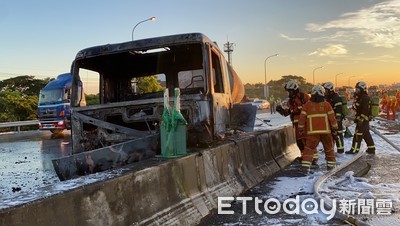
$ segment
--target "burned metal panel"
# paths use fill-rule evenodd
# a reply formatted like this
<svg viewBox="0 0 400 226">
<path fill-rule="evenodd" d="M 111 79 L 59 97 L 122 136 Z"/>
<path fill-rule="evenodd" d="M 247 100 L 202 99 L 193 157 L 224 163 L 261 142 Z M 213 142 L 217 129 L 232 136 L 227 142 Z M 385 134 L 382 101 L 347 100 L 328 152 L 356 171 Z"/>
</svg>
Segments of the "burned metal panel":
<svg viewBox="0 0 400 226">
<path fill-rule="evenodd" d="M 110 145 L 121 142 L 142 137 L 151 134 L 157 133 L 163 107 L 162 104 L 162 99 L 145 100 L 137 101 L 138 105 L 134 105 L 135 101 L 114 103 L 76 108 L 72 117 L 72 129 L 73 153 L 78 153 L 104 147 Z"/>
<path fill-rule="evenodd" d="M 126 165 L 127 164 L 147 159 L 155 156 L 158 143 L 158 135 L 151 135 L 146 137 L 125 142 L 97 149 L 90 151 L 63 157 L 63 158 L 53 160 L 52 162 L 56 172 L 60 180 L 66 180 L 93 173 L 100 172 L 110 169 Z"/>
<path fill-rule="evenodd" d="M 213 96 L 213 106 L 214 128 L 214 135 L 219 139 L 224 139 L 224 137 L 226 130 L 226 126 L 229 125 L 229 121 L 230 119 L 229 115 L 230 99 L 228 95 L 224 94 L 214 93 Z"/>
<path fill-rule="evenodd" d="M 199 100 L 195 101 L 187 100 L 181 100 L 181 112 L 185 118 L 188 123 L 187 127 L 188 133 L 188 140 L 187 142 L 189 146 L 197 146 L 203 144 L 208 144 L 212 142 L 214 136 L 213 131 L 213 122 L 211 119 L 212 113 L 211 111 L 212 107 L 209 100 Z"/>
<path fill-rule="evenodd" d="M 234 70 L 231 65 L 227 64 L 228 70 L 227 68 L 229 78 L 229 82 L 230 86 L 232 103 L 235 104 L 241 103 L 244 97 L 245 93 L 244 85 L 243 84 L 237 74 Z"/>
<path fill-rule="evenodd" d="M 245 132 L 252 132 L 254 131 L 254 127 L 256 116 L 257 107 L 252 105 L 253 104 L 250 103 L 246 104 L 234 104 L 233 107 L 230 112 L 231 120 L 230 128 L 234 130 L 237 130 Z"/>
</svg>

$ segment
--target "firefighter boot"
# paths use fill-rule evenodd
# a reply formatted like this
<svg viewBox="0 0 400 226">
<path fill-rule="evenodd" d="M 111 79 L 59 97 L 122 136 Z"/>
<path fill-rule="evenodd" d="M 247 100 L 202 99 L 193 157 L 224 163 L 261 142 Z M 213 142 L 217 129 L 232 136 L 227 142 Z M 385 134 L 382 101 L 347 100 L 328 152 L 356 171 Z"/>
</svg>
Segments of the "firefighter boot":
<svg viewBox="0 0 400 226">
<path fill-rule="evenodd" d="M 365 152 L 368 154 L 376 155 L 375 154 L 375 147 L 374 146 L 372 147 L 368 147 L 367 151 Z"/>
<path fill-rule="evenodd" d="M 318 163 L 318 159 L 313 159 L 311 165 L 311 169 L 318 169 L 319 167 Z"/>
<path fill-rule="evenodd" d="M 358 149 L 356 152 L 353 148 L 351 149 L 350 150 L 345 152 L 345 154 L 357 154 L 358 153 Z"/>
<path fill-rule="evenodd" d="M 329 171 L 335 168 L 335 166 L 333 166 L 327 165 L 327 171 Z"/>
</svg>

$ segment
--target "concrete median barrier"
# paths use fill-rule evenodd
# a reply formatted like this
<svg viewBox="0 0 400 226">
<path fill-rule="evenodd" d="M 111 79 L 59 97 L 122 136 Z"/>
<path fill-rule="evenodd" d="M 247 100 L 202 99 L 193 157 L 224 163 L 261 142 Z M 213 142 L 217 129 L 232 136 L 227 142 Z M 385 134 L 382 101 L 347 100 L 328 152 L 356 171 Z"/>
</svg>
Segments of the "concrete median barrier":
<svg viewBox="0 0 400 226">
<path fill-rule="evenodd" d="M 298 148 L 296 144 L 294 130 L 290 127 L 286 127 L 286 129 L 277 130 L 272 132 L 270 135 L 270 142 L 269 142 L 271 153 L 272 151 L 272 156 L 275 160 L 279 166 L 281 168 L 285 168 L 292 160 L 300 155 Z"/>
<path fill-rule="evenodd" d="M 272 131 L 264 131 L 247 134 L 239 139 L 211 148 L 202 150 L 181 158 L 162 161 L 141 170 L 126 171 L 123 175 L 87 185 L 16 206 L 0 210 L 1 224 L 10 226 L 17 225 L 166 225 L 170 224 L 189 225 L 197 224 L 204 217 L 217 207 L 217 197 L 239 195 L 289 164 L 299 153 L 295 141 L 292 127 L 288 126 Z"/>
</svg>

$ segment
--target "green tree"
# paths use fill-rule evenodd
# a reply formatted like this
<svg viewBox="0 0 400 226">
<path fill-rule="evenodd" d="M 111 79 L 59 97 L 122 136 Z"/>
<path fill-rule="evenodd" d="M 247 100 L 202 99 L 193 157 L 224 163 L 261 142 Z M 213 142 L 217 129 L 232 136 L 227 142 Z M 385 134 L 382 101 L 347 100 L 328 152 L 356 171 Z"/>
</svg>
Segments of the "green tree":
<svg viewBox="0 0 400 226">
<path fill-rule="evenodd" d="M 22 96 L 38 96 L 40 92 L 40 91 L 49 81 L 54 80 L 49 78 L 41 79 L 37 79 L 33 76 L 23 75 L 25 76 L 19 76 L 7 79 L 0 81 L 0 92 L 8 90 L 11 91 L 15 91 L 19 92 Z"/>
<path fill-rule="evenodd" d="M 85 94 L 86 101 L 86 105 L 88 106 L 91 105 L 95 105 L 99 104 L 99 94 Z"/>
<path fill-rule="evenodd" d="M 264 98 L 264 84 L 261 83 L 251 84 L 248 83 L 244 85 L 245 89 L 246 96 L 248 96 L 250 98 L 257 98 L 261 99 Z"/>
<path fill-rule="evenodd" d="M 30 96 L 25 96 L 20 93 L 21 92 L 9 90 L 4 91 L 0 92 L 0 121 L 3 122 L 17 121 L 30 120 L 37 119 L 37 115 L 38 95 Z"/>
<path fill-rule="evenodd" d="M 301 91 L 306 93 L 310 92 L 313 86 L 311 83 L 306 82 L 305 78 L 301 76 L 293 75 L 284 75 L 286 76 L 282 76 L 280 80 L 271 80 L 268 84 L 269 88 L 270 86 L 270 95 L 273 95 L 282 99 L 283 99 L 289 96 L 287 92 L 284 88 L 284 86 L 290 79 L 295 80 L 298 84 L 300 88 Z"/>
<path fill-rule="evenodd" d="M 286 75 L 281 77 L 281 79 L 277 80 L 272 80 L 267 83 L 269 87 L 269 93 L 270 95 L 274 95 L 275 98 L 281 98 L 282 100 L 288 97 L 288 93 L 287 92 L 284 88 L 284 84 L 285 84 L 291 79 L 295 80 L 299 85 L 300 86 L 300 90 L 306 93 L 310 91 L 313 86 L 311 83 L 307 83 L 305 79 L 301 76 L 293 75 Z M 264 97 L 264 84 L 262 83 L 250 84 L 248 83 L 243 86 L 245 86 L 245 90 L 246 96 L 247 96 L 251 98 L 258 98 L 263 99 Z"/>
<path fill-rule="evenodd" d="M 162 87 L 159 83 L 157 79 L 157 76 L 148 76 L 144 77 L 141 77 L 137 79 L 137 90 L 139 94 L 146 93 L 150 93 L 155 92 L 162 91 L 163 88 Z"/>
</svg>

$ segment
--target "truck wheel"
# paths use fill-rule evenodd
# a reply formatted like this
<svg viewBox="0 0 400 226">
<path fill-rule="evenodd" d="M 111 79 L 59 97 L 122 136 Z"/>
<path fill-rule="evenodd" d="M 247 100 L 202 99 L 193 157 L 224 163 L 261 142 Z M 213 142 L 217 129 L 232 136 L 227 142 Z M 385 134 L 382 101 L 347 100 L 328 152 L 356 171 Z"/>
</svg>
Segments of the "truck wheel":
<svg viewBox="0 0 400 226">
<path fill-rule="evenodd" d="M 59 134 L 63 133 L 64 130 L 50 130 L 51 133 L 55 134 Z"/>
</svg>

